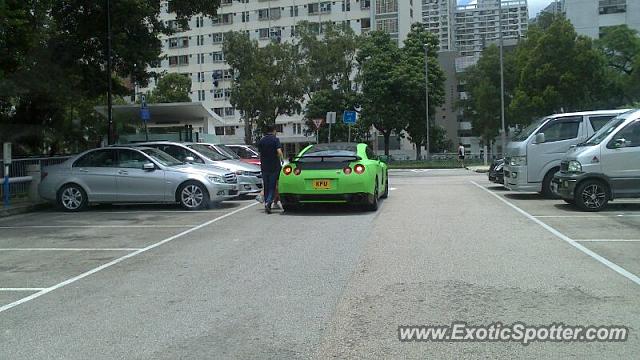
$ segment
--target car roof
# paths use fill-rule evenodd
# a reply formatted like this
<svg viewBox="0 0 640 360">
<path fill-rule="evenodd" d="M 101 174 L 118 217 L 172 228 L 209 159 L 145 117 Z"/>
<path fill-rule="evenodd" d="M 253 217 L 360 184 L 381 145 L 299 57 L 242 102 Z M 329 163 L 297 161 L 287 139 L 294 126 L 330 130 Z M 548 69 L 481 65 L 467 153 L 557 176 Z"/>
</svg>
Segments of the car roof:
<svg viewBox="0 0 640 360">
<path fill-rule="evenodd" d="M 558 113 L 548 116 L 550 118 L 557 117 L 572 116 L 605 115 L 615 115 L 624 113 L 632 109 L 616 109 L 614 110 L 604 110 L 584 111 L 576 112 L 562 113 Z"/>
</svg>

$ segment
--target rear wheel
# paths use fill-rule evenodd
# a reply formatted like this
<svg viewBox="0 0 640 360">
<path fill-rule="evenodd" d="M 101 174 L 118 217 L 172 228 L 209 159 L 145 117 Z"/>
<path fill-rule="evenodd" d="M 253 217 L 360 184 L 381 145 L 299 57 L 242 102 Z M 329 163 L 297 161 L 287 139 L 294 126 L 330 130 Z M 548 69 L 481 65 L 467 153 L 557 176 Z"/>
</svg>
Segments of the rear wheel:
<svg viewBox="0 0 640 360">
<path fill-rule="evenodd" d="M 375 188 L 372 200 L 371 199 L 367 205 L 367 210 L 372 211 L 377 211 L 378 207 L 378 198 L 379 194 L 378 185 L 378 179 L 376 178 L 375 182 L 376 180 Z"/>
<path fill-rule="evenodd" d="M 206 208 L 209 204 L 209 195 L 205 187 L 201 184 L 197 182 L 191 181 L 184 184 L 179 188 L 178 193 L 178 200 L 180 204 L 184 209 L 189 210 L 200 210 Z"/>
<path fill-rule="evenodd" d="M 575 192 L 575 203 L 581 210 L 586 211 L 594 212 L 602 210 L 607 204 L 609 200 L 608 188 L 605 184 L 598 180 L 585 180 L 584 182 L 580 183 Z"/>
<path fill-rule="evenodd" d="M 76 212 L 81 211 L 86 209 L 88 205 L 88 198 L 86 193 L 83 188 L 76 184 L 67 184 L 60 189 L 58 193 L 58 199 L 57 203 L 63 210 L 71 212 Z"/>
</svg>

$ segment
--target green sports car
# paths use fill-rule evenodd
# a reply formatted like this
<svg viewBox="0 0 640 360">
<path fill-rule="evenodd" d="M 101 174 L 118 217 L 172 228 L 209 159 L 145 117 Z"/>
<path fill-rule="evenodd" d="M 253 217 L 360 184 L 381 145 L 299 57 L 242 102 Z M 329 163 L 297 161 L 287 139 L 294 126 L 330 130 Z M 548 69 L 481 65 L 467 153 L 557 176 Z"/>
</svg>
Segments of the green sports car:
<svg viewBox="0 0 640 360">
<path fill-rule="evenodd" d="M 310 145 L 304 149 L 286 165 L 282 169 L 279 177 L 278 188 L 282 204 L 285 211 L 295 209 L 304 204 L 315 203 L 344 203 L 364 205 L 368 209 L 374 211 L 378 209 L 378 199 L 388 197 L 388 169 L 386 163 L 380 160 L 367 144 L 343 143 L 331 143 Z"/>
</svg>

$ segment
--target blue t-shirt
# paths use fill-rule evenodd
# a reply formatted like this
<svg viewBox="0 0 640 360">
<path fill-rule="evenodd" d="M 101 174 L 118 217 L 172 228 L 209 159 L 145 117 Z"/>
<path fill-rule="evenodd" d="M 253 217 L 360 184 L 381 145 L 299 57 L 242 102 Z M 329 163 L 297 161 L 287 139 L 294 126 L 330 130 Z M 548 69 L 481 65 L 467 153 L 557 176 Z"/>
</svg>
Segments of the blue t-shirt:
<svg viewBox="0 0 640 360">
<path fill-rule="evenodd" d="M 280 160 L 278 156 L 277 149 L 283 149 L 279 139 L 274 135 L 268 134 L 259 141 L 257 145 L 260 154 L 261 164 L 261 168 L 262 172 L 279 172 L 281 167 Z"/>
</svg>

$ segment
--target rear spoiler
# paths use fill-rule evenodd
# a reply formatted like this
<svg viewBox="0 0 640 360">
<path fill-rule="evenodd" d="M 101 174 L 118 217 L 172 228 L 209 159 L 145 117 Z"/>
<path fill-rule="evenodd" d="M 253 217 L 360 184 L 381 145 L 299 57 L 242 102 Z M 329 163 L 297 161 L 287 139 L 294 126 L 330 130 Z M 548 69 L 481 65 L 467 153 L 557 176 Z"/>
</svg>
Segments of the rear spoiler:
<svg viewBox="0 0 640 360">
<path fill-rule="evenodd" d="M 325 155 L 307 156 L 303 156 L 305 155 L 301 156 L 291 157 L 289 160 L 290 163 L 295 163 L 299 160 L 303 158 L 320 158 L 322 163 L 323 162 L 325 158 L 339 158 L 352 159 L 352 161 L 359 161 L 363 159 L 359 156 L 353 155 Z"/>
</svg>

